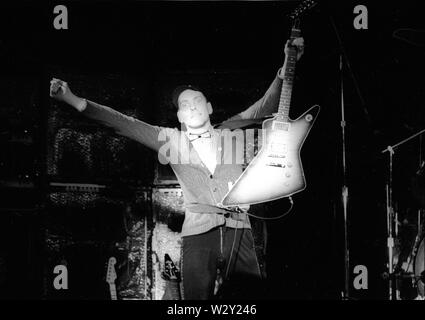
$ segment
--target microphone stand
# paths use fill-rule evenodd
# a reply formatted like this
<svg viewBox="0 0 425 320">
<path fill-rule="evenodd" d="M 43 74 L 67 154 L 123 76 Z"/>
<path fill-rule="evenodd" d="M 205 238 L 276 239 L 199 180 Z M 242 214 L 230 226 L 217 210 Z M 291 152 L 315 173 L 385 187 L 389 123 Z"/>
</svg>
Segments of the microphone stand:
<svg viewBox="0 0 425 320">
<path fill-rule="evenodd" d="M 392 188 L 393 178 L 393 157 L 395 152 L 394 149 L 400 146 L 425 132 L 425 129 L 424 129 L 401 141 L 392 146 L 389 146 L 385 149 L 380 152 L 384 153 L 388 152 L 389 156 L 389 162 L 388 181 L 386 185 L 387 228 L 388 265 L 389 293 L 389 300 L 395 300 L 398 298 L 396 285 L 396 281 L 394 271 L 393 261 L 394 247 L 394 225 L 398 222 L 394 220 L 394 212 L 392 194 L 393 186 Z"/>
<path fill-rule="evenodd" d="M 343 80 L 343 56 L 341 53 L 340 57 L 339 68 L 340 73 L 341 93 L 341 123 L 342 153 L 342 159 L 343 181 L 342 189 L 341 191 L 343 208 L 344 226 L 344 290 L 342 293 L 342 299 L 349 299 L 350 293 L 349 275 L 350 265 L 350 259 L 348 241 L 348 198 L 349 192 L 347 184 L 347 177 L 346 154 L 346 146 L 345 135 L 346 137 L 345 128 L 346 124 L 345 119 L 345 110 Z"/>
<path fill-rule="evenodd" d="M 344 233 L 344 288 L 341 293 L 342 299 L 347 300 L 351 299 L 350 296 L 350 260 L 348 236 L 348 211 L 349 189 L 347 183 L 346 145 L 346 133 L 345 129 L 346 125 L 345 116 L 344 81 L 343 83 L 344 73 L 344 65 L 346 66 L 360 100 L 366 120 L 370 123 L 370 118 L 367 109 L 366 109 L 364 100 L 353 72 L 339 33 L 334 21 L 333 17 L 329 14 L 330 21 L 335 33 L 339 47 L 340 54 L 339 55 L 340 94 L 341 120 L 340 124 L 341 128 L 342 161 L 342 173 L 343 181 L 341 191 L 341 197 L 343 208 L 343 213 L 344 225 L 343 229 Z"/>
</svg>

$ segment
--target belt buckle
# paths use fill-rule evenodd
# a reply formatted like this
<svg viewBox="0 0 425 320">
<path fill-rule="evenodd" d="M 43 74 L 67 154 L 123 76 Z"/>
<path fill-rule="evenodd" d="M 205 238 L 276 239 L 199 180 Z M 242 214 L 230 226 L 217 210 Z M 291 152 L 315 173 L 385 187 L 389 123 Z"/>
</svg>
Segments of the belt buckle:
<svg viewBox="0 0 425 320">
<path fill-rule="evenodd" d="M 223 203 L 219 203 L 218 202 L 217 207 L 221 208 L 227 212 L 223 213 L 223 215 L 227 218 L 229 217 L 231 213 L 244 213 L 244 211 L 238 206 L 229 207 L 225 207 L 225 206 L 221 204 Z"/>
<path fill-rule="evenodd" d="M 244 211 L 238 206 L 234 206 L 236 207 L 232 207 L 232 211 L 238 213 L 243 213 Z"/>
</svg>

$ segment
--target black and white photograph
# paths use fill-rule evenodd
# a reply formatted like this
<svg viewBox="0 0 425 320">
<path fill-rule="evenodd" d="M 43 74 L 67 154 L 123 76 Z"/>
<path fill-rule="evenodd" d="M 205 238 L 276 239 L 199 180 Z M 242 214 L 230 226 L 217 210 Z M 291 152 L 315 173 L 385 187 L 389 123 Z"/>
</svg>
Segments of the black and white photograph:
<svg viewBox="0 0 425 320">
<path fill-rule="evenodd" d="M 352 300 L 425 301 L 425 20 L 420 1 L 348 1 L 312 0 L 239 1 L 101 1 L 25 2 L 1 2 L 0 8 L 0 300 L 162 300 L 158 314 L 195 317 L 229 314 L 259 315 L 260 301 L 283 301 Z M 208 301 L 199 308 L 189 302 Z"/>
</svg>

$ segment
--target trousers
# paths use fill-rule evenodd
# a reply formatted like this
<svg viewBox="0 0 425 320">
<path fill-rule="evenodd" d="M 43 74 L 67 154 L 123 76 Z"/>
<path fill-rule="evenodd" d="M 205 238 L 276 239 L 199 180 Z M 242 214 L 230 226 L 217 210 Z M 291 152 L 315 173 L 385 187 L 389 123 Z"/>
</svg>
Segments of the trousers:
<svg viewBox="0 0 425 320">
<path fill-rule="evenodd" d="M 202 234 L 194 235 L 183 237 L 182 250 L 182 262 L 181 266 L 182 276 L 182 298 L 186 300 L 244 299 L 257 299 L 261 297 L 262 278 L 255 250 L 253 237 L 250 229 L 243 228 L 237 229 L 224 226 L 220 226 Z M 215 290 L 220 280 L 223 280 L 219 290 Z"/>
</svg>

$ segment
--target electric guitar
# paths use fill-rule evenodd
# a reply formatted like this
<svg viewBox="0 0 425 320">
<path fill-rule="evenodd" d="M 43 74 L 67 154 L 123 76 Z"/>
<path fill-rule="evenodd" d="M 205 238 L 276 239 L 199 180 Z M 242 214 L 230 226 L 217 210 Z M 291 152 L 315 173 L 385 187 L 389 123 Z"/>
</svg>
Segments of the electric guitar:
<svg viewBox="0 0 425 320">
<path fill-rule="evenodd" d="M 162 273 L 162 278 L 166 281 L 166 285 L 164 293 L 162 300 L 181 300 L 180 291 L 180 273 L 172 260 L 168 254 L 165 254 L 164 259 L 164 270 Z"/>
<path fill-rule="evenodd" d="M 293 47 L 289 46 L 281 76 L 283 80 L 278 111 L 273 117 L 264 121 L 262 125 L 263 144 L 261 149 L 224 197 L 221 203 L 224 207 L 229 206 L 248 205 L 270 201 L 290 196 L 305 189 L 306 183 L 300 156 L 302 146 L 315 121 L 320 109 L 318 105 L 312 107 L 296 120 L 290 120 L 289 115 L 291 97 L 297 57 L 297 50 Z M 301 32 L 299 28 L 299 17 L 303 12 L 317 4 L 310 0 L 302 3 L 293 13 L 290 18 L 294 21 L 290 36 L 290 42 L 300 36 Z"/>
<path fill-rule="evenodd" d="M 110 290 L 111 300 L 117 300 L 117 295 L 116 290 L 115 281 L 117 277 L 115 269 L 116 259 L 115 257 L 110 257 L 108 263 L 106 278 L 106 281 L 109 285 Z"/>
</svg>

